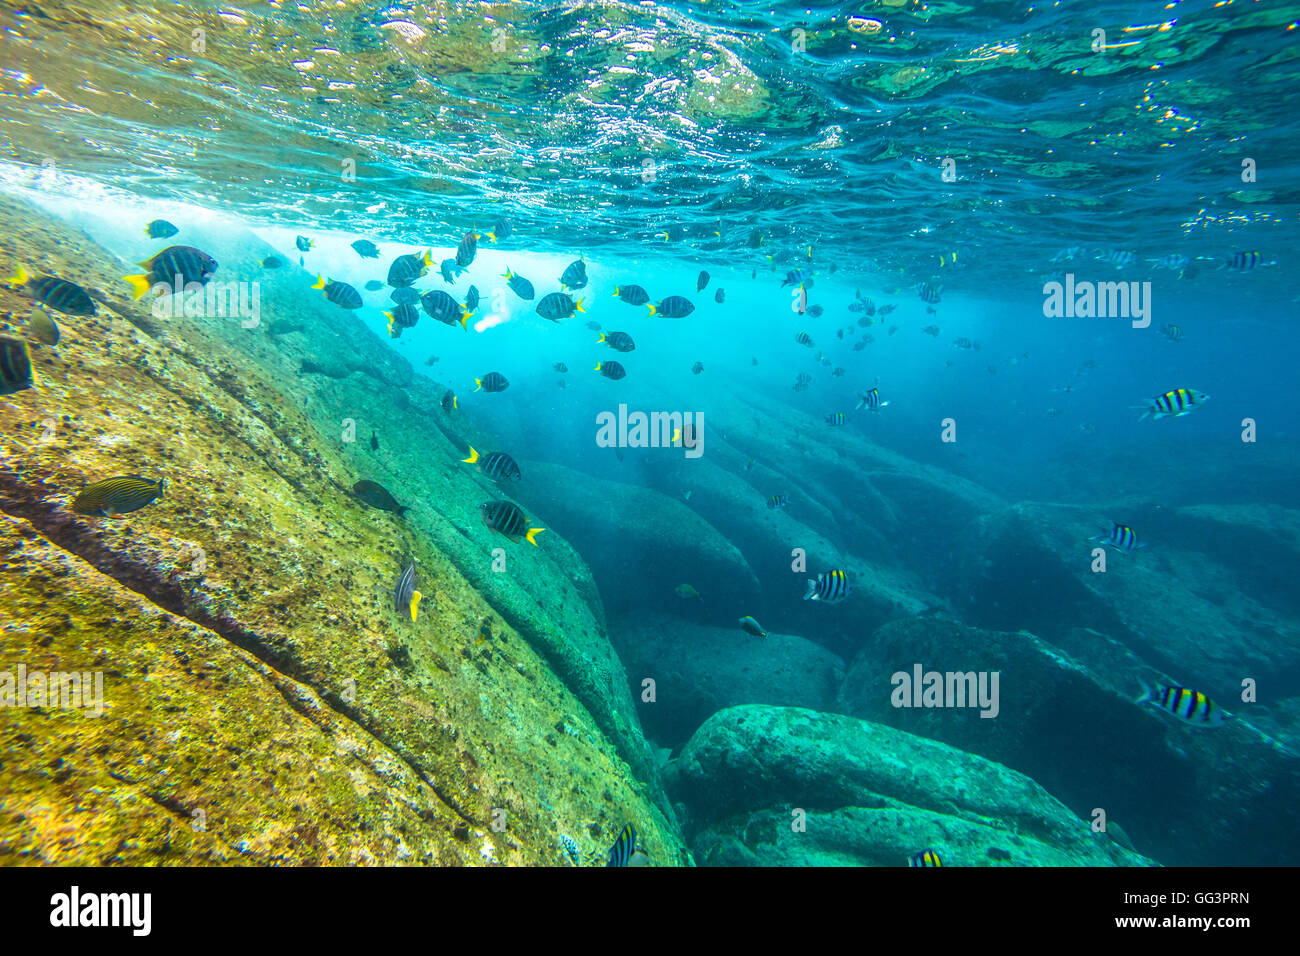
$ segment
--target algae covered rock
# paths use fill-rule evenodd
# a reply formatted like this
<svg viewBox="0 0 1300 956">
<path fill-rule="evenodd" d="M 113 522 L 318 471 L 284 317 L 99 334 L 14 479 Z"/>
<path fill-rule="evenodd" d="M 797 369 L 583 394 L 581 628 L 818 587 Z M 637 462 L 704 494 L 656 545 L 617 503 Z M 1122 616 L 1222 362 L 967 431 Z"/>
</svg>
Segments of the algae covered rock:
<svg viewBox="0 0 1300 956">
<path fill-rule="evenodd" d="M 947 866 L 1036 866 L 1149 865 L 1145 858 L 1096 833 L 1035 782 L 1003 766 L 937 742 L 864 720 L 794 708 L 742 706 L 716 713 L 695 734 L 670 767 L 669 790 L 689 811 L 692 848 L 700 865 L 839 865 L 906 866 L 909 857 L 923 848 L 934 848 Z"/>
</svg>

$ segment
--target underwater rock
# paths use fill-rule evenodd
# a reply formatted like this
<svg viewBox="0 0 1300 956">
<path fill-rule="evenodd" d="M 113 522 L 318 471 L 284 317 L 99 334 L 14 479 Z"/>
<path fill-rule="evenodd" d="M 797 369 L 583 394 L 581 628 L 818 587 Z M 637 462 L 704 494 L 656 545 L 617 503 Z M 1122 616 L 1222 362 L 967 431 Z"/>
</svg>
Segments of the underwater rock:
<svg viewBox="0 0 1300 956">
<path fill-rule="evenodd" d="M 40 210 L 0 196 L 0 214 L 15 258 L 50 266 L 108 291 L 101 314 L 65 322 L 66 339 L 36 370 L 36 385 L 0 407 L 0 427 L 12 440 L 0 478 L 7 573 L 0 582 L 0 614 L 28 627 L 0 631 L 0 659 L 51 669 L 105 672 L 107 712 L 97 721 L 55 708 L 21 708 L 0 724 L 4 751 L 49 755 L 3 766 L 0 845 L 15 858 L 68 864 L 190 862 L 564 864 L 555 832 L 571 832 L 584 852 L 606 851 L 625 823 L 634 821 L 655 866 L 688 862 L 617 657 L 609 645 L 587 566 L 557 533 L 535 548 L 509 550 L 504 572 L 493 572 L 495 540 L 477 519 L 483 491 L 452 437 L 429 424 L 444 388 L 419 376 L 356 317 L 296 289 L 290 267 L 262 284 L 260 324 L 247 326 L 232 316 L 157 316 L 127 298 L 116 256 Z M 99 476 L 132 472 L 166 477 L 168 494 L 145 511 L 110 519 L 74 516 L 65 503 Z M 249 232 L 196 239 L 222 263 L 223 279 L 253 281 L 269 249 Z M 422 601 L 418 623 L 400 618 L 391 607 L 397 558 L 413 556 Z M 346 492 L 360 477 L 381 482 L 411 507 L 404 520 L 357 505 Z M 340 354 L 377 371 L 336 378 L 300 373 L 303 362 Z M 312 334 L 266 335 L 277 315 L 299 318 Z M 111 240 L 121 229 L 88 218 L 84 227 Z M 207 813 L 204 834 L 190 833 L 195 810 Z M 365 439 L 371 428 L 386 439 L 376 453 Z M 0 307 L 17 308 L 15 294 L 0 289 Z M 504 832 L 490 826 L 498 809 L 507 814 Z M 58 828 L 47 823 L 49 806 L 60 807 Z"/>
<path fill-rule="evenodd" d="M 1236 721 L 1219 728 L 1190 728 L 1150 707 L 1134 704 L 1142 679 L 1152 680 L 1151 670 L 1117 642 L 1093 631 L 1072 634 L 1071 646 L 1088 644 L 1104 670 L 1096 670 L 1030 633 L 993 632 L 933 618 L 894 621 L 876 631 L 849 667 L 834 709 L 943 742 L 997 762 L 1033 778 L 1086 820 L 1098 807 L 1123 824 L 1141 852 L 1168 865 L 1280 865 L 1289 837 L 1300 825 L 1300 759 L 1287 756 L 1254 729 Z M 982 718 L 980 706 L 895 707 L 893 674 L 912 676 L 918 662 L 927 673 L 998 673 L 998 713 Z M 1253 721 L 1248 708 L 1206 686 L 1211 698 Z M 1214 831 L 1189 842 L 1184 835 L 1214 818 Z"/>
<path fill-rule="evenodd" d="M 690 840 L 698 865 L 720 866 L 849 865 L 906 866 L 909 856 L 925 847 L 935 847 L 947 866 L 1149 866 L 1152 862 L 1096 833 L 1033 780 L 995 763 L 948 746 L 878 724 L 849 717 L 796 708 L 741 706 L 718 712 L 701 726 L 665 773 L 671 794 L 688 807 L 691 823 Z M 793 828 L 801 810 L 806 816 L 806 832 Z"/>
<path fill-rule="evenodd" d="M 749 635 L 733 622 L 728 627 L 718 627 L 667 615 L 633 616 L 612 622 L 610 630 L 635 686 L 648 676 L 656 681 L 656 702 L 639 704 L 639 714 L 647 733 L 657 741 L 676 748 L 686 741 L 705 719 L 720 709 L 740 704 L 788 705 L 820 710 L 830 710 L 845 670 L 842 659 L 803 637 L 769 631 L 765 639 Z M 708 607 L 699 608 L 700 615 L 709 619 Z"/>
</svg>

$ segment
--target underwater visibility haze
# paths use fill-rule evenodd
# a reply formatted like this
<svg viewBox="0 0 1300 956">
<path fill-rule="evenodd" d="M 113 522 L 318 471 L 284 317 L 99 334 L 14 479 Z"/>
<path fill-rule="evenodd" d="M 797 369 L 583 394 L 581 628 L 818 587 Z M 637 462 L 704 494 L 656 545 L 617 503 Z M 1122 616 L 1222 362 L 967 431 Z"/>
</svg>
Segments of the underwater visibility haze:
<svg viewBox="0 0 1300 956">
<path fill-rule="evenodd" d="M 7 865 L 1092 866 L 1280 865 L 1300 860 L 1300 466 L 1294 395 L 1300 200 L 1300 3 L 860 2 L 160 3 L 0 3 L 0 552 L 0 861 Z"/>
</svg>

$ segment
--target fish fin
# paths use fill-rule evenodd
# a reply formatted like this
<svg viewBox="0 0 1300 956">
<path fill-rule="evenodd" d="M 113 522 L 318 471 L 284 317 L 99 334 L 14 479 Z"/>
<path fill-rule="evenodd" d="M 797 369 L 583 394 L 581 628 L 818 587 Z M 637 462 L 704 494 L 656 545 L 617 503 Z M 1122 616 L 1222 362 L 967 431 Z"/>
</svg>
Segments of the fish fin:
<svg viewBox="0 0 1300 956">
<path fill-rule="evenodd" d="M 817 600 L 818 598 L 816 593 L 817 583 L 817 579 L 807 579 L 808 587 L 808 593 L 805 593 L 804 600 Z"/>
<path fill-rule="evenodd" d="M 489 240 L 494 243 L 496 242 L 496 236 L 493 232 L 488 232 L 484 234 Z"/>
<path fill-rule="evenodd" d="M 605 343 L 606 339 L 606 335 L 601 331 L 597 344 Z"/>
<path fill-rule="evenodd" d="M 132 299 L 139 299 L 144 296 L 151 286 L 147 275 L 141 274 L 139 275 L 130 275 L 122 277 L 124 281 L 128 282 L 132 286 Z"/>
<path fill-rule="evenodd" d="M 165 492 L 166 478 L 160 478 L 157 483 L 157 488 L 159 497 L 163 496 Z"/>
<path fill-rule="evenodd" d="M 529 542 L 535 546 L 538 546 L 535 537 L 538 533 L 546 530 L 545 528 L 529 528 L 525 536 Z"/>
<path fill-rule="evenodd" d="M 326 281 L 323 276 L 318 274 L 316 283 L 311 286 L 312 289 L 317 290 L 325 289 Z"/>
<path fill-rule="evenodd" d="M 658 310 L 656 306 L 650 303 L 648 306 L 649 311 L 647 317 L 651 317 L 656 314 Z"/>
<path fill-rule="evenodd" d="M 619 295 L 620 289 L 619 287 L 615 287 L 615 289 L 613 293 L 613 297 L 618 297 Z"/>
<path fill-rule="evenodd" d="M 422 262 L 426 267 L 433 264 L 432 249 L 429 249 L 422 257 Z"/>
<path fill-rule="evenodd" d="M 414 623 L 417 619 L 419 603 L 422 597 L 422 593 L 417 590 L 413 591 L 410 606 L 410 611 L 411 619 Z"/>
<path fill-rule="evenodd" d="M 474 448 L 470 445 L 470 457 L 466 459 L 462 459 L 462 462 L 472 464 L 478 462 L 480 456 Z"/>
<path fill-rule="evenodd" d="M 594 369 L 595 371 L 599 371 L 601 368 L 601 364 L 598 360 Z"/>
<path fill-rule="evenodd" d="M 474 391 L 481 390 L 482 386 L 481 380 L 476 378 L 475 380 L 476 384 Z"/>
<path fill-rule="evenodd" d="M 1133 700 L 1135 704 L 1141 704 L 1148 703 L 1154 700 L 1152 688 L 1145 681 L 1139 678 L 1139 681 L 1142 691 L 1141 695 Z"/>
<path fill-rule="evenodd" d="M 458 409 L 458 401 L 457 397 L 453 395 L 453 409 Z"/>
<path fill-rule="evenodd" d="M 460 323 L 462 326 L 463 330 L 467 330 L 467 319 L 473 314 L 463 310 L 462 313 Z"/>
<path fill-rule="evenodd" d="M 582 299 L 578 299 L 575 303 L 575 307 L 578 312 L 583 312 L 585 315 L 585 310 L 582 306 Z"/>
<path fill-rule="evenodd" d="M 18 288 L 27 284 L 32 278 L 21 264 L 16 266 L 16 274 L 12 277 L 6 280 L 5 283 L 11 289 Z"/>
<path fill-rule="evenodd" d="M 512 274 L 508 266 L 506 271 L 502 277 L 508 280 L 512 278 Z"/>
</svg>

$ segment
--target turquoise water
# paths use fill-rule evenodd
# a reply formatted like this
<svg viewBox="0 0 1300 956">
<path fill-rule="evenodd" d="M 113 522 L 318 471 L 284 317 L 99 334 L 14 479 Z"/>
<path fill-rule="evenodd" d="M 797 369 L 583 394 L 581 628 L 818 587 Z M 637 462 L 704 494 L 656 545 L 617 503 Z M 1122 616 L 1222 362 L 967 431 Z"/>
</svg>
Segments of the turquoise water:
<svg viewBox="0 0 1300 956">
<path fill-rule="evenodd" d="M 520 486 L 516 497 L 591 564 L 634 693 L 640 673 L 672 668 L 698 703 L 672 719 L 642 709 L 647 736 L 671 756 L 713 710 L 729 704 L 796 704 L 891 723 L 998 761 L 1035 779 L 1083 819 L 1101 798 L 1078 781 L 1110 766 L 1136 849 L 1162 863 L 1295 862 L 1296 830 L 1268 822 L 1297 793 L 1295 743 L 1300 733 L 1300 601 L 1296 597 L 1295 265 L 1300 240 L 1295 48 L 1300 5 L 1274 3 L 770 4 L 98 4 L 3 10 L 3 184 L 78 224 L 128 266 L 160 249 L 139 227 L 157 217 L 178 225 L 176 242 L 211 248 L 253 232 L 286 263 L 257 275 L 262 249 L 223 268 L 311 295 L 316 274 L 361 290 L 360 327 L 457 395 L 461 411 L 517 459 L 564 466 L 571 480 Z M 987 735 L 919 722 L 860 699 L 864 669 L 881 681 L 913 660 L 878 634 L 898 620 L 956 622 L 978 650 L 950 666 L 987 672 L 1017 661 L 975 633 L 1027 631 L 1082 665 L 1099 690 L 1053 707 L 1052 679 L 1030 666 L 996 721 L 1016 728 Z M 463 331 L 425 316 L 395 340 L 387 331 L 390 289 L 364 290 L 399 255 L 431 250 L 434 264 L 415 288 L 482 297 Z M 1123 749 L 1141 680 L 1191 687 L 1238 716 L 1239 725 L 1191 727 L 1166 714 L 1154 747 L 1173 769 L 1143 776 L 1150 753 Z M 703 454 L 599 446 L 596 421 L 620 408 L 702 414 Z M 1249 754 L 1231 838 L 1207 838 L 1223 808 L 1195 813 L 1235 750 Z M 1051 283 L 1141 295 L 1101 317 L 1047 315 Z M 742 676 L 747 659 L 784 674 L 810 667 L 808 653 L 839 658 L 835 687 L 808 693 Z M 576 258 L 588 264 L 579 313 L 552 324 L 534 308 Z M 687 640 L 648 650 L 645 622 L 724 648 L 708 694 Z M 505 219 L 511 227 L 450 284 L 437 271 L 466 233 L 484 234 Z M 730 555 L 692 565 L 673 533 L 630 530 L 679 522 L 684 507 L 711 530 L 700 551 Z M 858 597 L 828 608 L 803 599 L 807 577 L 847 566 Z M 631 284 L 694 303 L 690 316 L 671 319 L 622 302 L 613 291 Z M 1180 388 L 1209 394 L 1184 414 L 1139 421 L 1143 406 Z M 741 644 L 735 621 L 748 614 L 795 644 Z M 1090 541 L 1117 523 L 1131 526 L 1144 546 L 1130 553 Z M 703 833 L 710 808 L 681 807 L 687 842 Z M 615 329 L 632 335 L 636 350 L 618 355 L 596 340 Z M 535 283 L 532 302 L 506 288 L 507 268 Z M 493 370 L 511 382 L 500 396 L 473 390 Z M 612 382 L 593 367 L 613 358 L 628 374 Z M 629 487 L 655 493 L 656 507 L 621 497 Z M 366 238 L 380 257 L 362 260 L 350 245 Z M 806 573 L 789 568 L 797 549 L 814 557 Z M 858 407 L 873 385 L 887 405 Z"/>
</svg>

